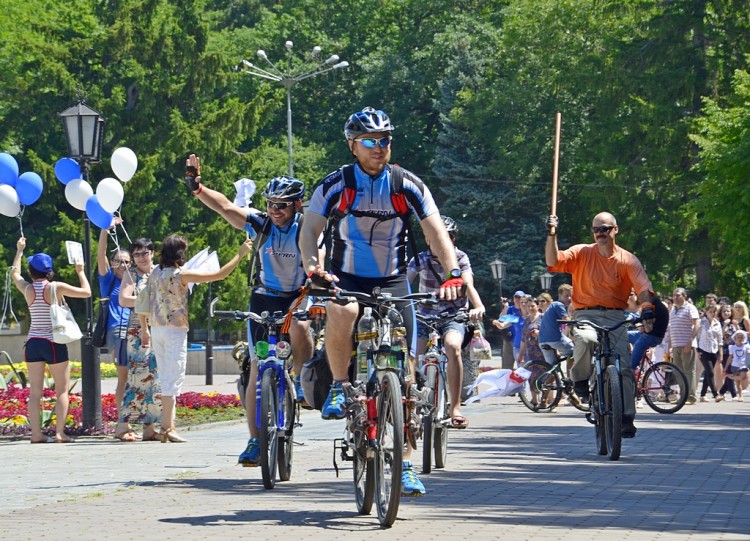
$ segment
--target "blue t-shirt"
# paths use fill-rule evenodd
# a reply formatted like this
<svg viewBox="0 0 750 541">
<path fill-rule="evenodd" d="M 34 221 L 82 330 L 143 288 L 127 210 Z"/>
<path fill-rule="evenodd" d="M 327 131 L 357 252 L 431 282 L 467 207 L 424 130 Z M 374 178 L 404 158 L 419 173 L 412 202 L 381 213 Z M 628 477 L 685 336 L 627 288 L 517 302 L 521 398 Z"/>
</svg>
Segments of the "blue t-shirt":
<svg viewBox="0 0 750 541">
<path fill-rule="evenodd" d="M 269 222 L 270 226 L 270 233 L 262 247 L 255 247 L 260 266 L 260 281 L 263 286 L 274 291 L 267 290 L 267 294 L 273 295 L 273 291 L 286 293 L 296 292 L 299 288 L 303 286 L 306 278 L 301 262 L 301 256 L 298 244 L 298 239 L 302 221 L 302 215 L 298 213 L 285 227 L 279 227 Z M 267 213 L 249 211 L 245 229 L 254 241 L 259 235 L 267 218 Z"/>
<path fill-rule="evenodd" d="M 562 340 L 562 332 L 560 326 L 557 322 L 558 319 L 565 319 L 567 316 L 567 308 L 561 301 L 554 301 L 545 312 L 542 319 L 539 335 L 539 343 L 547 343 L 558 342 Z"/>
<path fill-rule="evenodd" d="M 521 310 L 512 305 L 507 308 L 506 314 L 513 315 L 518 317 L 518 321 L 513 324 L 510 328 L 512 329 L 513 345 L 514 348 L 520 348 L 521 343 L 522 339 L 522 331 L 524 323 L 524 319 L 522 316 Z"/>
<path fill-rule="evenodd" d="M 379 175 L 371 177 L 356 164 L 354 170 L 357 187 L 356 197 L 347 215 L 337 222 L 332 231 L 331 261 L 334 272 L 339 270 L 359 277 L 376 278 L 404 274 L 406 269 L 407 242 L 406 223 L 394 210 L 390 192 L 390 171 L 387 167 Z M 345 184 L 343 172 L 339 169 L 326 177 L 313 192 L 308 211 L 328 218 L 338 206 Z M 403 193 L 408 205 L 420 221 L 439 211 L 429 190 L 419 178 L 405 170 L 403 180 Z M 363 212 L 367 215 L 356 215 Z"/>
<path fill-rule="evenodd" d="M 118 327 L 127 330 L 130 316 L 130 308 L 122 307 L 119 304 L 119 294 L 121 286 L 121 279 L 117 277 L 111 269 L 104 275 L 98 275 L 100 295 L 105 296 L 109 292 L 109 297 L 108 307 L 109 315 L 107 329 Z"/>
</svg>

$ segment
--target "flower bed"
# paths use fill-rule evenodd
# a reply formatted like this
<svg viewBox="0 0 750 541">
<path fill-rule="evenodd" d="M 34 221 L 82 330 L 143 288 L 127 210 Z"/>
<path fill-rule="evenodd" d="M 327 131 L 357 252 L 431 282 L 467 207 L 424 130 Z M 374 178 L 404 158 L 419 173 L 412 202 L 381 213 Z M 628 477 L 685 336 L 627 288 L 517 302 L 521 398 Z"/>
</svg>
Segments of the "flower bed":
<svg viewBox="0 0 750 541">
<path fill-rule="evenodd" d="M 114 363 L 100 363 L 100 373 L 102 378 L 112 378 L 117 377 L 117 372 Z M 70 376 L 71 380 L 80 379 L 81 375 L 81 362 L 75 361 L 69 361 L 70 371 Z M 16 371 L 28 374 L 28 372 L 25 361 L 18 363 L 14 363 Z M 6 376 L 12 372 L 11 365 L 0 365 L 0 374 Z"/>
<path fill-rule="evenodd" d="M 213 392 L 207 394 L 191 392 L 178 396 L 176 407 L 176 423 L 178 427 L 192 424 L 239 418 L 244 412 L 239 397 L 235 395 L 226 395 Z M 30 435 L 30 426 L 27 419 L 29 388 L 23 389 L 20 385 L 10 384 L 7 390 L 0 390 L 0 435 Z M 66 432 L 71 435 L 93 434 L 91 431 L 85 431 L 81 425 L 82 419 L 82 406 L 80 393 L 71 393 L 69 412 L 66 421 Z M 101 399 L 102 407 L 102 430 L 97 434 L 113 434 L 117 419 L 117 414 L 114 394 L 104 394 Z M 54 413 L 55 399 L 55 390 L 44 388 L 42 404 L 43 412 L 43 424 L 52 431 L 55 423 Z"/>
</svg>

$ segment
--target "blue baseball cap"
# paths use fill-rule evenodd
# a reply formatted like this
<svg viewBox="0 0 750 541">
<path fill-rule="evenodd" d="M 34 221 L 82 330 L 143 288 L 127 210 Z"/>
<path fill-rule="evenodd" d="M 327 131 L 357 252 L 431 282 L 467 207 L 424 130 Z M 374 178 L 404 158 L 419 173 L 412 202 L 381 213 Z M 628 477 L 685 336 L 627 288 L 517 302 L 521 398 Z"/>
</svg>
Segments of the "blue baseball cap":
<svg viewBox="0 0 750 541">
<path fill-rule="evenodd" d="M 519 290 L 514 293 L 514 297 L 521 297 L 525 296 L 525 293 L 521 290 Z"/>
<path fill-rule="evenodd" d="M 53 263 L 52 258 L 48 255 L 44 253 L 38 253 L 27 258 L 28 263 L 32 268 L 38 272 L 47 274 L 53 271 Z"/>
</svg>

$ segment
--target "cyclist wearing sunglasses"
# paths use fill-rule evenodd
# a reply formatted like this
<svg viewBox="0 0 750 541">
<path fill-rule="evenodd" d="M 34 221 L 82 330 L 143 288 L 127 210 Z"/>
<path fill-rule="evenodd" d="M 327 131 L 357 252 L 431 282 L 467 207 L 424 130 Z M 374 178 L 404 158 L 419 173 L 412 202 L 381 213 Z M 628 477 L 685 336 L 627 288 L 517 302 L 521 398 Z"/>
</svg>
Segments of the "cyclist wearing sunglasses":
<svg viewBox="0 0 750 541">
<path fill-rule="evenodd" d="M 395 212 L 391 195 L 391 159 L 393 125 L 385 112 L 368 107 L 350 116 L 344 126 L 344 132 L 350 151 L 354 157 L 353 174 L 356 185 L 356 196 L 349 203 L 350 211 L 335 222 L 332 231 L 330 266 L 328 273 L 317 253 L 317 240 L 344 197 L 348 197 L 344 168 L 331 173 L 318 185 L 311 198 L 300 240 L 306 270 L 314 284 L 323 287 L 332 284 L 347 290 L 369 293 L 377 286 L 396 295 L 408 294 L 410 288 L 406 278 L 408 218 Z M 429 245 L 447 273 L 440 287 L 440 296 L 450 301 L 462 295 L 463 281 L 454 249 L 429 189 L 413 174 L 404 170 L 402 191 L 409 210 L 417 216 Z M 337 332 L 326 332 L 326 350 L 334 381 L 321 413 L 324 419 L 340 419 L 345 417 L 346 407 L 343 386 L 348 384 L 348 369 L 353 347 L 352 333 L 359 312 L 356 302 L 343 306 L 330 303 L 327 309 L 327 324 Z M 409 460 L 410 448 L 406 446 L 403 488 L 405 494 L 415 495 L 424 494 L 424 488 L 417 478 Z M 413 337 L 414 318 L 413 309 L 409 306 L 402 311 L 410 342 Z M 410 354 L 414 353 L 413 343 Z"/>
<path fill-rule="evenodd" d="M 255 258 L 260 262 L 260 271 L 254 279 L 249 310 L 259 314 L 264 311 L 287 311 L 298 296 L 306 278 L 302 263 L 298 242 L 302 220 L 302 202 L 305 192 L 305 186 L 300 180 L 284 175 L 271 179 L 262 193 L 266 200 L 266 209 L 244 208 L 233 203 L 221 193 L 206 187 L 200 180 L 200 158 L 191 154 L 187 160 L 186 183 L 190 192 L 209 208 L 219 214 L 231 225 L 246 232 L 254 241 Z M 303 363 L 312 357 L 313 343 L 309 328 L 310 322 L 304 322 L 293 319 L 290 330 L 290 339 L 293 353 L 294 369 L 297 376 L 295 387 L 298 401 L 304 400 L 299 377 Z M 259 456 L 258 433 L 255 410 L 256 404 L 254 385 L 248 385 L 245 390 L 245 402 L 250 439 L 238 462 L 246 466 L 258 465 Z M 255 342 L 264 339 L 265 330 L 257 323 L 250 321 L 248 339 L 251 352 Z M 255 382 L 257 377 L 257 364 L 251 363 L 248 382 Z"/>
<path fill-rule="evenodd" d="M 599 325 L 608 326 L 622 321 L 632 287 L 637 292 L 641 307 L 641 316 L 646 319 L 654 319 L 654 307 L 651 302 L 652 286 L 638 257 L 616 245 L 615 238 L 619 230 L 615 217 L 607 212 L 601 212 L 594 217 L 591 229 L 594 239 L 593 244 L 579 244 L 562 251 L 558 249 L 557 240 L 558 217 L 552 214 L 548 217 L 546 223 L 550 231 L 547 237 L 545 249 L 546 262 L 550 271 L 571 273 L 573 283 L 572 302 L 574 309 L 574 319 L 589 320 Z M 622 437 L 635 438 L 635 386 L 626 328 L 622 326 L 612 334 L 613 348 L 620 357 L 623 389 L 623 418 Z M 573 329 L 574 341 L 574 362 L 571 372 L 577 397 L 584 402 L 588 402 L 588 380 L 592 372 L 591 358 L 597 343 L 597 334 L 592 328 L 577 328 Z"/>
</svg>

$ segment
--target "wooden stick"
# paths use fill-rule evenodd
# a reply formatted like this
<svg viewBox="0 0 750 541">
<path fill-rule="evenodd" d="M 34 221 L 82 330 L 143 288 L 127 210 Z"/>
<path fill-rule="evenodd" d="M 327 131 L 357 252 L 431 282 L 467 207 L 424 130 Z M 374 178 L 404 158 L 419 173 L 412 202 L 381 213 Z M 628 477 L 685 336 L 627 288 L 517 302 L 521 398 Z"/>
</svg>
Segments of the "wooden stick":
<svg viewBox="0 0 750 541">
<path fill-rule="evenodd" d="M 555 143 L 554 144 L 554 160 L 553 171 L 552 188 L 551 211 L 551 215 L 556 215 L 558 184 L 559 160 L 560 137 L 561 129 L 561 113 L 557 111 L 556 116 Z M 553 226 L 550 230 L 550 234 L 555 234 L 555 229 Z"/>
</svg>

